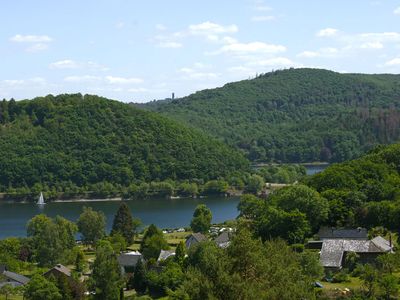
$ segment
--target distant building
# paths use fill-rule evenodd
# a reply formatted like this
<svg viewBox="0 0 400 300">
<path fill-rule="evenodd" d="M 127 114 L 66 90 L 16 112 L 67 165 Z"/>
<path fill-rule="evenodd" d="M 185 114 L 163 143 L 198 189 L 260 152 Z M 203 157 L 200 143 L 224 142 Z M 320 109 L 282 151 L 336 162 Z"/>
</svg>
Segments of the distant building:
<svg viewBox="0 0 400 300">
<path fill-rule="evenodd" d="M 208 240 L 206 236 L 201 233 L 192 233 L 186 240 L 185 245 L 188 250 L 190 247 L 203 241 L 207 241 Z"/>
<path fill-rule="evenodd" d="M 352 229 L 341 229 L 325 227 L 322 227 L 317 234 L 320 240 L 331 239 L 340 239 L 361 240 L 368 240 L 368 233 L 367 229 L 359 227 L 360 228 Z"/>
<path fill-rule="evenodd" d="M 160 254 L 157 260 L 159 262 L 165 260 L 170 257 L 175 255 L 176 254 L 174 250 L 161 250 Z"/>
<path fill-rule="evenodd" d="M 43 276 L 47 278 L 51 276 L 51 275 L 55 277 L 56 278 L 64 277 L 68 279 L 68 280 L 71 279 L 71 273 L 70 269 L 60 264 L 58 264 L 44 274 Z"/>
<path fill-rule="evenodd" d="M 378 256 L 385 253 L 391 253 L 393 248 L 390 242 L 379 236 L 371 240 L 329 239 L 322 240 L 322 247 L 320 255 L 320 261 L 323 267 L 329 269 L 338 270 L 346 265 L 346 255 L 351 252 L 353 252 L 359 255 L 359 262 L 364 264 L 367 263 L 374 263 Z"/>
<path fill-rule="evenodd" d="M 143 259 L 142 254 L 138 251 L 130 251 L 132 252 L 128 252 L 122 253 L 120 254 L 117 259 L 119 264 L 121 268 L 122 273 L 132 273 L 138 262 Z"/>
<path fill-rule="evenodd" d="M 24 276 L 7 270 L 6 266 L 2 265 L 0 265 L 0 288 L 6 285 L 11 285 L 12 287 L 16 287 L 24 285 L 28 283 L 30 279 Z"/>
<path fill-rule="evenodd" d="M 223 248 L 227 248 L 229 246 L 231 237 L 231 232 L 227 231 L 225 231 L 221 233 L 214 241 L 219 247 Z"/>
</svg>

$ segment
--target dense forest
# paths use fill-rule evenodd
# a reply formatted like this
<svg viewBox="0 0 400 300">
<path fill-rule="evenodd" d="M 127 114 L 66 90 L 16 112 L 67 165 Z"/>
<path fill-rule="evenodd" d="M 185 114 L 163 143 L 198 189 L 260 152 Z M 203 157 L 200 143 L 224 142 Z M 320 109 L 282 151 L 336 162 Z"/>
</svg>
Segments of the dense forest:
<svg viewBox="0 0 400 300">
<path fill-rule="evenodd" d="M 93 190 L 110 185 L 114 187 L 121 187 L 142 182 L 161 182 L 167 180 L 197 180 L 201 182 L 225 177 L 236 172 L 248 170 L 248 161 L 238 152 L 196 130 L 190 129 L 179 123 L 153 113 L 135 108 L 129 105 L 95 96 L 76 94 L 40 97 L 33 100 L 14 101 L 0 101 L 0 192 L 11 192 L 36 191 L 52 189 L 59 192 L 72 192 L 78 188 Z"/>
<path fill-rule="evenodd" d="M 251 161 L 282 162 L 304 162 L 319 161 L 338 162 L 354 158 L 367 151 L 377 144 L 389 144 L 400 139 L 400 75 L 384 75 L 342 74 L 320 69 L 289 69 L 259 75 L 254 79 L 227 84 L 220 88 L 204 90 L 183 98 L 171 100 L 154 101 L 140 106 L 163 114 L 194 127 L 199 128 L 229 144 L 241 149 Z"/>
</svg>

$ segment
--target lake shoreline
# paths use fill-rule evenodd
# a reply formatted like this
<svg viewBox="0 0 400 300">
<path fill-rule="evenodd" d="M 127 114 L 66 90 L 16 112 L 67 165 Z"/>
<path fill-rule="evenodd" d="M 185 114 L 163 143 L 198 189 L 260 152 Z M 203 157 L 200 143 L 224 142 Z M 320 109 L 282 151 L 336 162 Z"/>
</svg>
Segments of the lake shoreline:
<svg viewBox="0 0 400 300">
<path fill-rule="evenodd" d="M 45 199 L 45 204 L 52 203 L 70 203 L 89 202 L 87 203 L 94 202 L 110 202 L 133 201 L 139 199 L 125 199 L 121 197 L 113 197 L 111 198 L 88 198 L 66 199 L 48 200 L 47 202 Z M 218 197 L 229 198 L 240 197 L 243 193 L 230 193 L 232 194 L 210 195 L 204 195 L 195 197 L 191 196 L 175 196 L 167 197 L 151 196 L 143 197 L 143 200 L 162 199 L 169 200 L 186 199 L 190 199 L 194 200 L 207 198 L 212 197 Z M 15 200 L 0 200 L 0 204 L 3 203 L 9 204 L 13 203 L 26 204 L 35 204 L 37 201 Z"/>
<path fill-rule="evenodd" d="M 219 223 L 236 218 L 238 214 L 237 206 L 240 200 L 240 197 L 210 196 L 202 198 L 191 198 L 169 199 L 164 198 L 150 199 L 141 199 L 123 200 L 131 210 L 134 217 L 140 219 L 145 227 L 153 223 L 160 228 L 179 228 L 189 226 L 194 211 L 197 205 L 204 204 L 211 209 L 213 216 L 213 223 Z M 107 222 L 106 231 L 110 233 L 113 219 L 120 205 L 121 201 L 115 198 L 110 201 L 106 200 L 96 201 L 91 200 L 85 201 L 58 202 L 50 202 L 45 205 L 40 205 L 30 202 L 24 204 L 4 203 L 0 202 L 0 239 L 10 236 L 22 237 L 26 235 L 26 225 L 28 221 L 36 215 L 43 214 L 53 218 L 57 216 L 61 216 L 75 223 L 85 206 L 89 206 L 97 211 L 101 211 L 105 214 Z"/>
</svg>

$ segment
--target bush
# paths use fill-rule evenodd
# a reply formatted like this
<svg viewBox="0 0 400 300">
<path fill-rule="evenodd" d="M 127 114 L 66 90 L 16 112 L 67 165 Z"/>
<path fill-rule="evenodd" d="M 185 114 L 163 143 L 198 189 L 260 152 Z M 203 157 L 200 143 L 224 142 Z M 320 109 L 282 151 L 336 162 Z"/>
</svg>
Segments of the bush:
<svg viewBox="0 0 400 300">
<path fill-rule="evenodd" d="M 334 283 L 349 282 L 349 276 L 346 269 L 344 269 L 339 272 L 333 275 L 333 281 Z"/>
<path fill-rule="evenodd" d="M 296 243 L 298 244 L 293 244 L 290 246 L 293 251 L 297 253 L 301 253 L 304 252 L 304 244 Z"/>
</svg>

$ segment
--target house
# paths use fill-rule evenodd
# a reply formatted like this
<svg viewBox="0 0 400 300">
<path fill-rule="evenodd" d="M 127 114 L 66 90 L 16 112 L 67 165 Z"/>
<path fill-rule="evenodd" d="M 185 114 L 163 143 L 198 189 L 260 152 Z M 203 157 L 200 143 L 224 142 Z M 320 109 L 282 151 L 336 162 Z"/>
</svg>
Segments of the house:
<svg viewBox="0 0 400 300">
<path fill-rule="evenodd" d="M 334 270 L 338 270 L 346 265 L 346 255 L 351 252 L 358 254 L 360 263 L 374 263 L 378 256 L 385 253 L 391 253 L 393 248 L 390 242 L 379 236 L 371 240 L 331 239 L 327 239 L 323 240 L 320 256 L 320 261 L 323 267 Z"/>
<path fill-rule="evenodd" d="M 0 266 L 0 288 L 6 285 L 10 285 L 13 287 L 21 286 L 26 284 L 28 283 L 30 279 L 24 276 L 7 270 L 6 266 L 2 265 L 4 266 Z"/>
<path fill-rule="evenodd" d="M 223 248 L 227 248 L 229 246 L 231 237 L 231 233 L 227 231 L 225 231 L 221 233 L 214 241 L 219 247 Z"/>
<path fill-rule="evenodd" d="M 163 261 L 172 256 L 175 256 L 175 251 L 173 250 L 161 250 L 160 254 L 157 260 L 158 262 Z"/>
<path fill-rule="evenodd" d="M 192 233 L 186 240 L 185 245 L 188 250 L 190 247 L 203 241 L 207 241 L 207 237 L 205 236 L 201 233 Z"/>
<path fill-rule="evenodd" d="M 326 227 L 321 227 L 317 235 L 319 239 L 318 240 L 308 241 L 306 247 L 309 249 L 314 249 L 321 250 L 324 240 L 329 239 L 335 239 L 356 240 L 364 240 L 364 241 L 368 240 L 368 233 L 367 229 L 363 228 L 349 229 L 342 228 Z"/>
<path fill-rule="evenodd" d="M 60 264 L 58 264 L 42 275 L 47 278 L 51 276 L 51 275 L 55 277 L 55 278 L 59 278 L 62 276 L 67 279 L 69 280 L 72 278 L 70 269 Z"/>
<path fill-rule="evenodd" d="M 119 264 L 121 268 L 122 273 L 124 274 L 125 272 L 132 273 L 138 262 L 143 259 L 142 254 L 138 251 L 130 251 L 132 252 L 128 252 L 122 253 L 120 254 L 117 259 Z"/>
<path fill-rule="evenodd" d="M 339 239 L 360 240 L 368 240 L 368 233 L 367 229 L 359 227 L 360 228 L 353 229 L 349 229 L 339 228 L 339 229 L 332 227 L 333 228 L 326 227 L 322 227 L 317 234 L 320 240 L 331 239 Z"/>
</svg>

